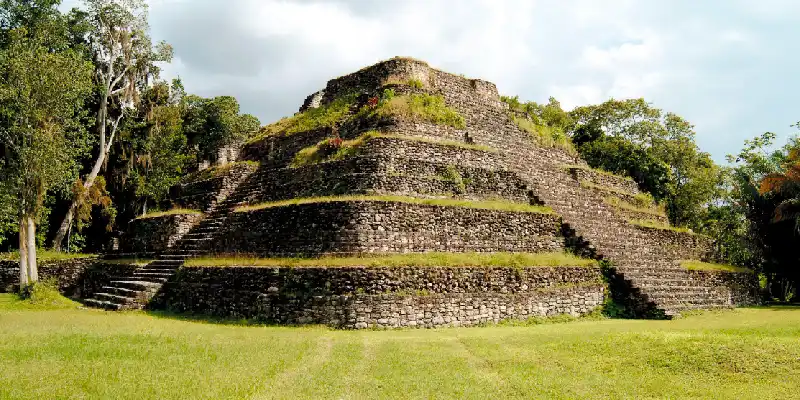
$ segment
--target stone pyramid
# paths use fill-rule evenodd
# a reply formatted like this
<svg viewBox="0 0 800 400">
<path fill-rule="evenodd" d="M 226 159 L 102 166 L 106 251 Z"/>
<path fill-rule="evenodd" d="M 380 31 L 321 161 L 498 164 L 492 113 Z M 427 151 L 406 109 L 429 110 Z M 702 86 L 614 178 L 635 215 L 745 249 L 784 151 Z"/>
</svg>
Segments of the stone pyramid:
<svg viewBox="0 0 800 400">
<path fill-rule="evenodd" d="M 395 58 L 330 81 L 324 89 L 308 97 L 296 115 L 266 127 L 258 136 L 238 149 L 238 161 L 197 175 L 173 189 L 173 202 L 181 208 L 201 210 L 203 214 L 173 214 L 165 221 L 137 221 L 137 229 L 146 233 L 132 251 L 151 250 L 159 257 L 132 275 L 113 282 L 87 303 L 112 309 L 142 305 L 172 279 L 186 258 L 204 254 L 244 253 L 266 257 L 293 257 L 434 252 L 520 252 L 531 253 L 569 251 L 610 263 L 605 273 L 611 295 L 640 315 L 671 316 L 688 309 L 732 306 L 752 301 L 752 282 L 743 274 L 715 274 L 686 270 L 680 261 L 713 259 L 711 238 L 668 228 L 665 216 L 622 205 L 641 201 L 639 189 L 632 180 L 591 169 L 577 154 L 561 148 L 541 145 L 535 136 L 517 126 L 513 112 L 500 98 L 493 83 L 446 73 L 415 59 Z M 630 221 L 654 221 L 648 226 Z"/>
</svg>

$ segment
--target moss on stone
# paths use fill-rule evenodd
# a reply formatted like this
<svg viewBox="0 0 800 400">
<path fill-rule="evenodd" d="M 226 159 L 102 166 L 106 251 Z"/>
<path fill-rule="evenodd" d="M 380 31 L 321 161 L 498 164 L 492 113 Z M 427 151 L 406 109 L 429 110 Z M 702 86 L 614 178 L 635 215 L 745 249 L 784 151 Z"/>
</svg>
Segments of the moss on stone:
<svg viewBox="0 0 800 400">
<path fill-rule="evenodd" d="M 429 122 L 438 125 L 450 126 L 460 130 L 466 127 L 465 118 L 454 109 L 446 105 L 443 97 L 439 95 L 421 94 L 395 95 L 393 90 L 385 89 L 379 102 L 375 107 L 365 106 L 359 113 L 360 117 L 369 118 L 374 117 L 381 118 L 398 117 L 405 120 Z"/>
<path fill-rule="evenodd" d="M 185 265 L 189 267 L 217 266 L 292 267 L 298 268 L 305 267 L 507 267 L 511 268 L 538 267 L 556 267 L 560 266 L 579 267 L 594 267 L 598 265 L 597 261 L 579 257 L 569 253 L 459 253 L 429 252 L 427 253 L 383 254 L 367 255 L 359 257 L 285 258 L 265 258 L 241 256 L 202 257 L 189 259 Z"/>
<path fill-rule="evenodd" d="M 616 174 L 612 172 L 597 168 L 594 168 L 587 165 L 573 164 L 568 164 L 561 166 L 565 169 L 578 169 L 602 175 L 605 175 L 610 177 L 624 180 L 634 182 L 634 181 L 631 177 L 622 175 Z"/>
<path fill-rule="evenodd" d="M 235 212 L 249 212 L 269 208 L 305 204 L 332 202 L 356 202 L 360 201 L 385 202 L 396 202 L 427 205 L 484 209 L 515 212 L 526 212 L 546 214 L 554 214 L 553 210 L 548 207 L 531 205 L 498 200 L 477 201 L 447 198 L 430 199 L 426 198 L 419 198 L 404 196 L 382 195 L 366 196 L 368 195 L 352 195 L 348 196 L 340 196 L 300 198 L 274 202 L 269 202 L 253 205 L 243 206 L 236 209 Z"/>
<path fill-rule="evenodd" d="M 339 124 L 347 118 L 357 98 L 357 94 L 353 93 L 349 93 L 317 108 L 310 108 L 291 117 L 287 117 L 267 126 L 263 127 L 259 133 L 247 142 L 249 144 L 260 141 L 269 136 L 288 136 L 296 133 L 310 131 L 323 128 L 331 128 Z"/>
<path fill-rule="evenodd" d="M 680 227 L 674 227 L 657 221 L 633 219 L 628 221 L 631 225 L 643 227 L 656 229 L 673 231 L 678 233 L 695 234 L 691 229 Z"/>
<path fill-rule="evenodd" d="M 746 268 L 723 264 L 715 263 L 704 262 L 695 260 L 681 260 L 680 262 L 681 266 L 689 270 L 706 271 L 717 271 L 737 273 L 749 273 L 754 271 Z"/>
<path fill-rule="evenodd" d="M 625 201 L 617 197 L 611 196 L 604 197 L 604 202 L 609 205 L 616 208 L 629 211 L 657 216 L 666 218 L 665 212 L 662 206 L 655 206 L 651 203 L 647 206 L 643 206 L 639 204 L 633 204 Z"/>
</svg>

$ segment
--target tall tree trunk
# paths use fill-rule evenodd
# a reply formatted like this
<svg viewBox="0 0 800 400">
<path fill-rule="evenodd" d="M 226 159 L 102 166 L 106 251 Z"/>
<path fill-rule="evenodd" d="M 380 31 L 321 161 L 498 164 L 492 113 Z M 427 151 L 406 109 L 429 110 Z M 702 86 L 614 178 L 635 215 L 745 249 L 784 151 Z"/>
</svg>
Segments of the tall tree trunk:
<svg viewBox="0 0 800 400">
<path fill-rule="evenodd" d="M 84 182 L 84 188 L 87 189 L 91 188 L 104 164 L 113 143 L 114 137 L 119 123 L 122 118 L 122 114 L 113 122 L 111 134 L 106 142 L 106 132 L 105 121 L 100 124 L 100 142 L 102 146 L 99 154 L 91 171 Z M 74 216 L 75 210 L 78 204 L 85 200 L 82 198 L 74 198 L 63 221 L 62 222 L 53 241 L 53 249 L 57 251 L 61 251 L 64 239 L 71 226 Z M 101 109 L 101 114 L 104 115 L 106 111 Z"/>
<path fill-rule="evenodd" d="M 38 272 L 36 250 L 36 229 L 33 217 L 27 215 L 27 225 L 28 257 L 28 277 L 30 282 L 33 283 L 38 282 Z"/>
<path fill-rule="evenodd" d="M 21 216 L 19 221 L 19 252 L 20 256 L 19 283 L 21 289 L 29 284 L 28 271 L 28 267 L 27 234 L 26 236 L 27 229 L 27 225 L 25 217 Z"/>
</svg>

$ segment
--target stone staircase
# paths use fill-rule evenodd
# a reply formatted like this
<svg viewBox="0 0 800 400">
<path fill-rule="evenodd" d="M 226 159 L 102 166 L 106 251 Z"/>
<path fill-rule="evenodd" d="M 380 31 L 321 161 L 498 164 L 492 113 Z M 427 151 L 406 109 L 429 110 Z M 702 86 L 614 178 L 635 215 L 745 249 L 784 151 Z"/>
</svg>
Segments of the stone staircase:
<svg viewBox="0 0 800 400">
<path fill-rule="evenodd" d="M 92 307 L 113 310 L 143 309 L 162 287 L 184 264 L 187 259 L 204 254 L 219 228 L 224 225 L 236 207 L 246 203 L 246 199 L 256 187 L 249 179 L 255 172 L 249 172 L 241 176 L 232 187 L 222 190 L 217 197 L 217 202 L 212 203 L 205 212 L 206 217 L 186 234 L 170 249 L 146 265 L 136 270 L 128 276 L 115 277 L 111 279 L 108 286 L 103 286 L 100 292 L 94 294 L 93 298 L 84 299 L 83 304 Z"/>
<path fill-rule="evenodd" d="M 618 280 L 623 279 L 639 303 L 668 317 L 677 316 L 684 311 L 696 309 L 729 308 L 736 306 L 729 288 L 721 286 L 710 286 L 693 278 L 690 271 L 680 266 L 674 255 L 664 250 L 664 244 L 654 242 L 640 231 L 629 224 L 625 218 L 604 202 L 602 197 L 590 189 L 584 187 L 575 179 L 568 174 L 550 166 L 550 184 L 556 183 L 557 189 L 542 190 L 532 178 L 534 174 L 528 174 L 524 170 L 518 172 L 526 177 L 543 201 L 561 215 L 571 234 L 575 236 L 595 253 L 595 257 L 609 261 L 614 265 Z M 548 166 L 538 165 L 540 171 Z"/>
</svg>

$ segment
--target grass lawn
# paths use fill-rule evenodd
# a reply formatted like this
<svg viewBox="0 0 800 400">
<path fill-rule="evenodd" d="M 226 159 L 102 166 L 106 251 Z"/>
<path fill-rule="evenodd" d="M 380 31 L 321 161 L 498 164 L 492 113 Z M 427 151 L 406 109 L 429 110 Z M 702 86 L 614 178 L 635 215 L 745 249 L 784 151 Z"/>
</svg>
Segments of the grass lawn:
<svg viewBox="0 0 800 400">
<path fill-rule="evenodd" d="M 521 327 L 499 327 L 393 331 L 336 331 L 318 327 L 300 328 L 225 325 L 175 319 L 140 313 L 111 313 L 93 310 L 47 310 L 25 305 L 0 294 L 0 398 L 111 398 L 115 399 L 274 398 L 306 399 L 427 398 L 795 398 L 800 384 L 800 308 L 758 308 L 696 315 L 673 321 L 595 320 Z"/>
</svg>

